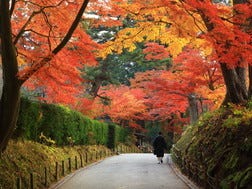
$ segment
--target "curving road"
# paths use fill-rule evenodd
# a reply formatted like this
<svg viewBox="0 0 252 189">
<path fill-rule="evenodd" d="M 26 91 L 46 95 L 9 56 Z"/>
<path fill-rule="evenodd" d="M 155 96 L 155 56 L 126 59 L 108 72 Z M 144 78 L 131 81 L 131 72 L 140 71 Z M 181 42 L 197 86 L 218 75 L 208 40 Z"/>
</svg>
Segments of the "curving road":
<svg viewBox="0 0 252 189">
<path fill-rule="evenodd" d="M 157 164 L 156 157 L 152 154 L 122 154 L 120 155 L 111 157 L 104 160 L 98 163 L 83 169 L 77 172 L 69 179 L 65 179 L 59 183 L 57 185 L 54 189 L 188 189 L 187 185 L 174 174 L 170 167 L 167 163 L 168 155 L 165 155 L 165 160 L 163 164 Z"/>
</svg>

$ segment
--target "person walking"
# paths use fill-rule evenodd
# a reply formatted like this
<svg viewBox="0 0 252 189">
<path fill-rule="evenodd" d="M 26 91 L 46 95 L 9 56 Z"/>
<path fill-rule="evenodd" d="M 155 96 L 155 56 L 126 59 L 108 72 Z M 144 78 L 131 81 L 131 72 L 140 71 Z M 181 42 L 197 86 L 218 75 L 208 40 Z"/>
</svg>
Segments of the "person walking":
<svg viewBox="0 0 252 189">
<path fill-rule="evenodd" d="M 159 132 L 157 137 L 155 139 L 153 143 L 154 153 L 154 155 L 156 155 L 158 160 L 158 164 L 163 163 L 164 151 L 166 148 L 167 150 L 167 145 L 165 141 L 164 137 L 163 137 L 161 132 Z"/>
</svg>

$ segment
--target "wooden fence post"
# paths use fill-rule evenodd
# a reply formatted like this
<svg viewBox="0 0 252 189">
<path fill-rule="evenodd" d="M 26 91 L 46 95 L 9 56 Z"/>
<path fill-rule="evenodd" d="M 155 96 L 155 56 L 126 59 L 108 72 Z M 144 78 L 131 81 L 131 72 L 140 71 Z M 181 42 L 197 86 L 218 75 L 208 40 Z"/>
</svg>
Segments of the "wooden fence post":
<svg viewBox="0 0 252 189">
<path fill-rule="evenodd" d="M 58 162 L 56 162 L 55 165 L 55 179 L 57 182 L 58 178 Z"/>
<path fill-rule="evenodd" d="M 68 166 L 69 170 L 70 174 L 71 172 L 71 168 L 72 170 L 71 166 L 72 168 L 71 163 L 71 158 L 68 158 L 69 168 Z"/>
<path fill-rule="evenodd" d="M 75 157 L 75 170 L 79 169 L 78 168 L 78 160 L 76 155 Z"/>
<path fill-rule="evenodd" d="M 44 167 L 44 174 L 45 179 L 44 182 L 45 180 L 44 185 L 46 188 L 48 184 L 48 178 L 47 169 L 48 168 Z"/>
<path fill-rule="evenodd" d="M 34 177 L 33 173 L 30 173 L 30 189 L 34 189 Z"/>
<path fill-rule="evenodd" d="M 62 162 L 62 168 L 61 175 L 64 176 L 65 174 L 65 163 L 63 159 Z"/>
<path fill-rule="evenodd" d="M 81 165 L 79 166 L 83 167 L 83 158 L 81 154 L 80 155 L 80 159 L 81 163 L 80 161 Z"/>
<path fill-rule="evenodd" d="M 17 189 L 21 189 L 22 185 L 21 184 L 21 178 L 19 176 L 17 179 L 17 184 L 16 182 L 17 186 L 16 184 Z"/>
<path fill-rule="evenodd" d="M 86 159 L 85 161 L 87 165 L 88 161 L 88 153 L 86 151 L 85 155 L 87 156 L 85 157 Z"/>
</svg>

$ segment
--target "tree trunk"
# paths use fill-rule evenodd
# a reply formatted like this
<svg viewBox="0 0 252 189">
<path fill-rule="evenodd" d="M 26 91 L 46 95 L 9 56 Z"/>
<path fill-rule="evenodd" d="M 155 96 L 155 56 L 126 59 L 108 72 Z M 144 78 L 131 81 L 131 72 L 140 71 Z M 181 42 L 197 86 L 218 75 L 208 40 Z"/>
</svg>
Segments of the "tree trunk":
<svg viewBox="0 0 252 189">
<path fill-rule="evenodd" d="M 0 4 L 0 13 L 1 11 L 0 20 L 1 46 L 2 59 L 3 79 L 3 86 L 2 95 L 0 103 L 0 152 L 4 151 L 13 132 L 15 128 L 18 116 L 20 97 L 20 85 L 18 80 L 16 76 L 18 71 L 18 67 L 17 63 L 16 52 L 12 42 L 10 18 L 9 7 L 9 0 L 5 1 L 1 1 Z"/>
<path fill-rule="evenodd" d="M 189 107 L 190 123 L 191 124 L 195 123 L 198 119 L 198 110 L 197 99 L 195 94 L 190 94 L 188 97 Z"/>
<path fill-rule="evenodd" d="M 19 111 L 20 97 L 20 88 L 23 83 L 33 74 L 41 68 L 47 62 L 51 60 L 51 57 L 45 58 L 40 62 L 31 67 L 32 72 L 27 72 L 23 77 L 17 78 L 18 69 L 18 65 L 15 48 L 12 39 L 11 20 L 10 15 L 14 8 L 12 5 L 10 13 L 9 0 L 0 0 L 0 13 L 1 11 L 0 20 L 0 27 L 1 47 L 2 59 L 3 81 L 3 87 L 1 99 L 0 104 L 0 152 L 4 151 L 13 132 L 16 126 Z M 78 25 L 87 6 L 90 0 L 84 0 L 73 22 L 68 31 L 62 40 L 58 45 L 52 52 L 55 56 L 67 43 L 71 38 L 73 33 Z"/>
<path fill-rule="evenodd" d="M 226 95 L 223 104 L 226 104 L 230 102 L 236 104 L 242 104 L 248 101 L 248 91 L 246 87 L 245 80 L 245 69 L 240 67 L 238 67 L 235 69 L 230 69 L 228 68 L 226 63 L 220 63 L 222 72 L 222 74 L 224 78 L 226 89 Z M 209 32 L 213 30 L 215 26 L 213 22 L 211 22 L 211 18 L 210 18 L 201 11 L 199 13 L 201 16 L 206 26 L 206 27 Z M 234 5 L 249 2 L 246 0 L 234 0 L 233 3 Z M 229 45 L 227 44 L 226 50 L 228 51 Z"/>
<path fill-rule="evenodd" d="M 252 97 L 252 67 L 250 64 L 249 69 L 249 83 L 248 94 L 248 98 L 251 99 Z"/>
<path fill-rule="evenodd" d="M 248 100 L 248 96 L 245 81 L 245 76 L 243 68 L 231 69 L 227 68 L 227 65 L 223 63 L 219 64 L 221 65 L 222 75 L 223 75 L 226 88 L 226 95 L 223 104 L 226 104 L 230 102 L 232 103 L 239 104 L 246 102 Z"/>
</svg>

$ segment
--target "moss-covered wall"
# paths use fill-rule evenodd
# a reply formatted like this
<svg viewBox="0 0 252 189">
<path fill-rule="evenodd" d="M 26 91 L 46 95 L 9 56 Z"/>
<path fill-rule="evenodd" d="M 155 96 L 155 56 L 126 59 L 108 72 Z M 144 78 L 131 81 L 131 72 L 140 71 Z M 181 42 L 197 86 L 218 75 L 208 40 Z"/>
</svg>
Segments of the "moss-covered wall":
<svg viewBox="0 0 252 189">
<path fill-rule="evenodd" d="M 189 126 L 173 149 L 173 158 L 183 172 L 193 179 L 205 188 L 217 188 L 230 189 L 237 188 L 252 189 L 252 112 L 251 108 L 233 106 L 226 107 L 212 113 L 208 113 L 198 121 L 197 125 Z"/>
</svg>

